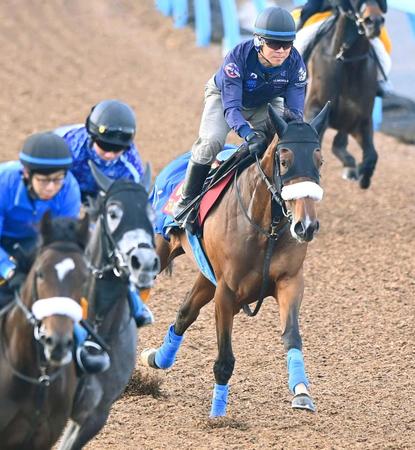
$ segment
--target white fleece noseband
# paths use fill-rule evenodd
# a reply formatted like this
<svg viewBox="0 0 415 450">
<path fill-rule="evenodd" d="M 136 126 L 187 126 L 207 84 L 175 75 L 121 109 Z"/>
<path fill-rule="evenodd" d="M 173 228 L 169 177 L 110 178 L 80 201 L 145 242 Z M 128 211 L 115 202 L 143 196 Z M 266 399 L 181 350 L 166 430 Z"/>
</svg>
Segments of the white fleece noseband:
<svg viewBox="0 0 415 450">
<path fill-rule="evenodd" d="M 323 197 L 323 190 L 317 183 L 309 181 L 301 182 L 286 186 L 283 186 L 281 193 L 282 198 L 286 201 L 290 200 L 294 200 L 308 197 L 316 201 L 321 201 Z"/>
<path fill-rule="evenodd" d="M 62 315 L 66 316 L 70 318 L 75 322 L 79 322 L 82 317 L 82 308 L 77 302 L 72 299 L 68 297 L 50 297 L 52 298 L 41 299 L 36 301 L 32 306 L 32 310 L 33 314 L 37 320 L 41 320 L 46 317 L 54 315 Z"/>
</svg>

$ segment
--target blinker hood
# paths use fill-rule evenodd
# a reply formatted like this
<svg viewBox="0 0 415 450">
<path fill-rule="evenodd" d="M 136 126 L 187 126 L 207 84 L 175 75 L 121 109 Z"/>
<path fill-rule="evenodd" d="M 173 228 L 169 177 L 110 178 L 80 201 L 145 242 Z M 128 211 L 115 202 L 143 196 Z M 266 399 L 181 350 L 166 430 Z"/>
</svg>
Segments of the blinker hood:
<svg viewBox="0 0 415 450">
<path fill-rule="evenodd" d="M 309 123 L 302 122 L 290 122 L 283 136 L 277 145 L 276 158 L 279 158 L 279 151 L 283 148 L 287 148 L 293 152 L 293 163 L 285 174 L 280 176 L 283 184 L 293 179 L 301 177 L 305 177 L 319 183 L 320 179 L 319 169 L 316 166 L 313 157 L 315 149 L 320 148 L 320 143 L 318 134 Z"/>
</svg>

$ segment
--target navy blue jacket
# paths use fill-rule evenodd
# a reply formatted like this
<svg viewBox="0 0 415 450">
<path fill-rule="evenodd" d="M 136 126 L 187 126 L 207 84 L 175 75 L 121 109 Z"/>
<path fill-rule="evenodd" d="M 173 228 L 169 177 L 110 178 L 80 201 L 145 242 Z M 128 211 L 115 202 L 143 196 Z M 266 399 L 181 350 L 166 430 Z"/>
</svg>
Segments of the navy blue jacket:
<svg viewBox="0 0 415 450">
<path fill-rule="evenodd" d="M 95 197 L 99 190 L 88 165 L 88 160 L 92 160 L 103 173 L 110 178 L 115 179 L 126 178 L 138 183 L 144 171 L 143 166 L 136 147 L 133 143 L 120 157 L 112 161 L 105 161 L 99 157 L 91 146 L 92 142 L 87 132 L 86 128 L 81 124 L 76 125 L 71 125 L 58 128 L 54 132 L 65 139 L 72 153 L 73 161 L 71 171 L 78 182 L 80 187 L 83 199 L 88 195 Z"/>
<path fill-rule="evenodd" d="M 241 112 L 242 108 L 254 108 L 266 104 L 277 97 L 284 97 L 285 105 L 294 115 L 301 119 L 303 115 L 306 83 L 306 68 L 298 51 L 293 47 L 288 57 L 281 66 L 274 68 L 266 68 L 258 61 L 258 53 L 254 45 L 253 39 L 241 43 L 228 53 L 220 69 L 215 75 L 215 84 L 221 92 L 225 118 L 229 126 L 238 133 L 241 137 L 245 137 L 251 130 Z"/>
</svg>

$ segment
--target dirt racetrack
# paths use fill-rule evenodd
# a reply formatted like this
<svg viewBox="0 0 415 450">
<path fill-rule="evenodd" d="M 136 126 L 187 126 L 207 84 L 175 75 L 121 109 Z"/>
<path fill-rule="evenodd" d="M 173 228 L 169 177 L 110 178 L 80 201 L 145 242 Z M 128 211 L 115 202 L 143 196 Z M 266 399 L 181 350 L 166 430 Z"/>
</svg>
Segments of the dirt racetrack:
<svg viewBox="0 0 415 450">
<path fill-rule="evenodd" d="M 188 332 L 175 366 L 166 372 L 154 372 L 137 365 L 136 380 L 140 376 L 161 384 L 161 396 L 141 395 L 138 380 L 115 406 L 104 430 L 87 449 L 415 449 L 414 379 L 415 375 L 414 329 L 415 317 L 415 232 L 415 148 L 380 134 L 376 135 L 379 162 L 370 190 L 363 192 L 355 185 L 342 180 L 340 164 L 330 153 L 329 143 L 334 133 L 328 132 L 324 145 L 325 165 L 323 171 L 324 200 L 319 207 L 321 232 L 310 247 L 305 266 L 306 289 L 301 314 L 301 327 L 306 365 L 318 411 L 313 415 L 291 410 L 287 381 L 285 356 L 279 335 L 278 307 L 274 302 L 267 300 L 257 318 L 251 319 L 241 314 L 235 319 L 234 342 L 236 365 L 233 377 L 227 418 L 211 422 L 207 419 L 214 380 L 212 370 L 216 352 L 213 304 L 208 305 Z M 202 105 L 203 85 L 220 63 L 221 51 L 218 47 L 196 48 L 194 36 L 190 29 L 175 30 L 170 20 L 157 13 L 151 0 L 1 0 L 0 5 L 0 35 L 2 54 L 0 77 L 0 123 L 3 160 L 15 158 L 23 139 L 31 132 L 83 121 L 92 105 L 104 98 L 119 98 L 133 105 L 138 117 L 137 143 L 144 159 L 151 162 L 156 173 L 175 156 L 187 150 L 196 136 Z M 196 273 L 190 262 L 183 257 L 177 261 L 173 277 L 160 276 L 150 299 L 157 323 L 140 333 L 140 347 L 159 345 Z M 354 144 L 355 155 L 361 156 Z"/>
</svg>

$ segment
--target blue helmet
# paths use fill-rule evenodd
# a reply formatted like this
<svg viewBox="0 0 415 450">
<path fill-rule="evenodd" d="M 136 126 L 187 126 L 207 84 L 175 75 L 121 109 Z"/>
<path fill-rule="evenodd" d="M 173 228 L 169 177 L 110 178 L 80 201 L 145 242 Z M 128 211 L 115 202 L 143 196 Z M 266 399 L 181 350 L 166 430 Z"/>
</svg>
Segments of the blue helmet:
<svg viewBox="0 0 415 450">
<path fill-rule="evenodd" d="M 293 41 L 296 36 L 296 27 L 294 19 L 288 11 L 282 8 L 275 6 L 264 9 L 257 17 L 254 27 L 254 34 L 265 39 L 281 41 Z"/>
<path fill-rule="evenodd" d="M 29 171 L 34 172 L 38 171 L 43 172 L 53 172 L 61 170 L 66 170 L 70 168 L 72 164 L 72 157 L 71 152 L 65 140 L 61 137 L 51 132 L 35 133 L 28 137 L 24 143 L 22 149 L 19 154 L 19 158 L 21 162 Z"/>
</svg>

